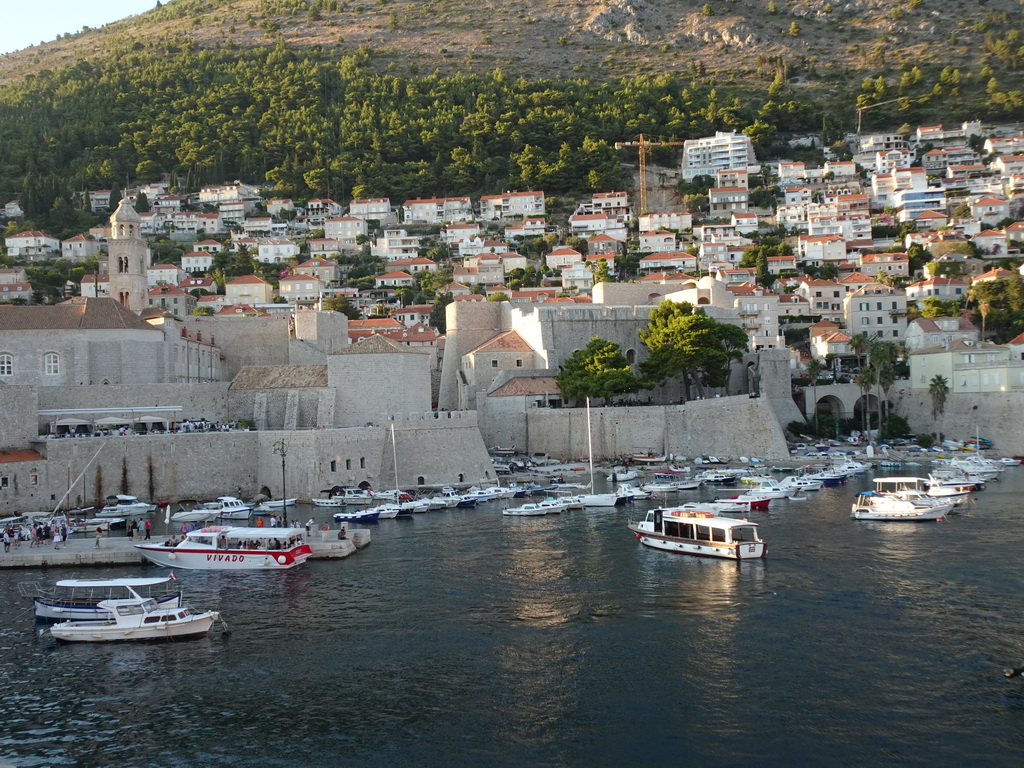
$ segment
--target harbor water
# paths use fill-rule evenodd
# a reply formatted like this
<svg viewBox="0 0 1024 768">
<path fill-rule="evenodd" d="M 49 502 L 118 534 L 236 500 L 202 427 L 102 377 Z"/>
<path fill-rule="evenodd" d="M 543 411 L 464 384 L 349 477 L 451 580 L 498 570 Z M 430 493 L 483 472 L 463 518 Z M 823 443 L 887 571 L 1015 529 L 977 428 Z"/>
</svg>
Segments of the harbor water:
<svg viewBox="0 0 1024 768">
<path fill-rule="evenodd" d="M 625 526 L 651 503 L 614 510 L 575 511 L 538 518 L 504 518 L 497 502 L 472 510 L 448 510 L 375 524 L 372 546 L 343 561 L 311 562 L 287 573 L 178 572 L 189 603 L 222 612 L 231 632 L 173 644 L 62 645 L 38 634 L 28 601 L 18 595 L 18 582 L 155 573 L 149 568 L 0 572 L 4 619 L 0 628 L 0 763 L 21 766 L 557 766 L 800 765 L 1019 766 L 1024 763 L 1024 680 L 1005 680 L 1002 669 L 1024 664 L 1023 467 L 1008 470 L 960 514 L 938 524 L 852 522 L 849 507 L 866 478 L 795 501 L 774 501 L 769 513 L 751 513 L 769 546 L 767 559 L 737 563 L 667 554 L 642 547 Z M 682 492 L 668 501 L 692 501 L 701 494 Z"/>
</svg>

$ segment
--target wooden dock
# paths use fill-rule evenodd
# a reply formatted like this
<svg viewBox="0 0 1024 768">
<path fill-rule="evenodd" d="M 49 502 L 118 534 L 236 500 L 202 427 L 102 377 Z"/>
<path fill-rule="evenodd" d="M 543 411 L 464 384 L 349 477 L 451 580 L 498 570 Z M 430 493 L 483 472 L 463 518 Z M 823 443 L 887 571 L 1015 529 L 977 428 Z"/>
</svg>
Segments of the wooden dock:
<svg viewBox="0 0 1024 768">
<path fill-rule="evenodd" d="M 112 535 L 100 537 L 98 547 L 94 537 L 75 534 L 57 550 L 52 543 L 32 548 L 27 541 L 11 547 L 10 552 L 0 554 L 0 568 L 17 568 L 78 567 L 89 566 L 104 567 L 120 565 L 150 564 L 133 546 L 139 540 L 130 540 L 121 532 L 116 532 Z M 313 531 L 309 538 L 312 554 L 310 559 L 338 559 L 347 557 L 370 544 L 371 538 L 370 530 L 349 528 L 345 539 L 339 539 L 339 530 Z"/>
</svg>

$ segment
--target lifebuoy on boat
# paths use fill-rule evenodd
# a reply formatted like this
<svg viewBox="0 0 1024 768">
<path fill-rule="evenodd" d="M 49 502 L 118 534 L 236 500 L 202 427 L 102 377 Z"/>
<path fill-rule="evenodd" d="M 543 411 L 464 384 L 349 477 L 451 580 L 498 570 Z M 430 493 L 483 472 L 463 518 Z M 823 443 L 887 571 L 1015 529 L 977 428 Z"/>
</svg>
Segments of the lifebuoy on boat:
<svg viewBox="0 0 1024 768">
<path fill-rule="evenodd" d="M 176 559 L 177 557 L 176 553 L 172 552 L 168 554 L 168 558 L 172 560 Z"/>
<path fill-rule="evenodd" d="M 276 558 L 278 563 L 282 565 L 286 563 L 287 558 L 283 555 L 280 555 Z"/>
</svg>

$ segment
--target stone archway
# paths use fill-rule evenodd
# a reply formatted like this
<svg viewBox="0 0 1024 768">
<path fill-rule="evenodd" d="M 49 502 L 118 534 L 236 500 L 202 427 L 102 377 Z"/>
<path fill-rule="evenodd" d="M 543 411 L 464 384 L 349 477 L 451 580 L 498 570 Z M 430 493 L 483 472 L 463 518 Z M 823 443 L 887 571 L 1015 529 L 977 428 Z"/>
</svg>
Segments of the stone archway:
<svg viewBox="0 0 1024 768">
<path fill-rule="evenodd" d="M 833 395 L 826 395 L 815 400 L 814 413 L 828 413 L 838 420 L 844 417 L 843 404 L 840 398 Z"/>
</svg>

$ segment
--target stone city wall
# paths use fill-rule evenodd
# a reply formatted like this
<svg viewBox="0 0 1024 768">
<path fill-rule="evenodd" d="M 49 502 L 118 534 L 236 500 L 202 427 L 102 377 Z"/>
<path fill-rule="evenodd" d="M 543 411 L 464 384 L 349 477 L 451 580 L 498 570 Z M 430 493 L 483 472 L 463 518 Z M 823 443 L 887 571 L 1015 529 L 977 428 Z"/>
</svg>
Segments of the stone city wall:
<svg viewBox="0 0 1024 768">
<path fill-rule="evenodd" d="M 1002 456 L 1024 456 L 1024 430 L 1021 425 L 1024 411 L 1024 392 L 1016 391 L 1012 392 L 957 394 L 948 394 L 942 413 L 932 416 L 932 399 L 926 390 L 907 390 L 892 392 L 896 412 L 907 418 L 913 433 L 941 433 L 946 439 L 963 440 L 977 436 L 993 441 L 993 453 Z"/>
<path fill-rule="evenodd" d="M 773 458 L 788 456 L 788 449 L 781 427 L 768 401 L 744 395 L 693 401 L 674 406 L 591 408 L 591 424 L 595 460 L 643 452 L 666 453 L 692 458 L 697 455 L 754 456 Z M 553 457 L 579 457 L 588 455 L 586 409 L 534 409 L 526 414 L 528 444 L 517 447 L 530 453 L 545 453 Z"/>
<path fill-rule="evenodd" d="M 128 493 L 153 502 L 214 498 L 222 494 L 251 498 L 264 489 L 277 498 L 285 491 L 291 497 L 307 498 L 335 485 L 357 485 L 364 481 L 379 489 L 394 486 L 394 452 L 389 425 L 362 428 L 284 431 L 239 431 L 140 436 L 38 440 L 30 445 L 45 458 L 0 465 L 0 516 L 50 511 L 60 503 L 71 482 L 76 481 L 70 497 L 72 507 L 101 506 L 106 495 Z M 423 418 L 398 417 L 394 442 L 398 452 L 399 482 L 404 487 L 478 482 L 494 476 L 474 415 L 461 418 L 434 418 L 432 413 Z M 282 459 L 275 449 L 283 439 L 285 450 L 285 476 L 282 484 Z"/>
</svg>

